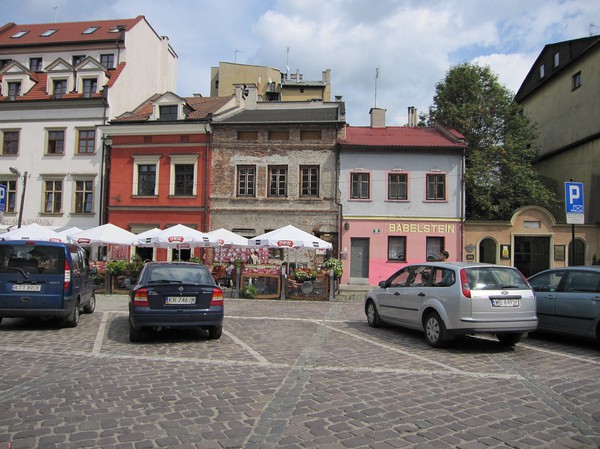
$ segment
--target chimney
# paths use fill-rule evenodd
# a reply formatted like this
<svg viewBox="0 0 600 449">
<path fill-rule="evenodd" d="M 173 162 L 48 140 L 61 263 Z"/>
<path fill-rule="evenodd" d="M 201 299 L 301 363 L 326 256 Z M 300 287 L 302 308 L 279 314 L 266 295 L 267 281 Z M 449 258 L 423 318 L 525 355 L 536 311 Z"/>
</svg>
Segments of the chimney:
<svg viewBox="0 0 600 449">
<path fill-rule="evenodd" d="M 414 106 L 410 106 L 409 108 L 408 106 L 408 121 L 407 125 L 411 127 L 416 127 L 418 124 L 418 120 L 417 111 L 415 107 Z"/>
<path fill-rule="evenodd" d="M 371 120 L 371 127 L 374 128 L 385 128 L 385 114 L 386 110 L 385 109 L 377 108 L 373 108 L 370 110 Z"/>
</svg>

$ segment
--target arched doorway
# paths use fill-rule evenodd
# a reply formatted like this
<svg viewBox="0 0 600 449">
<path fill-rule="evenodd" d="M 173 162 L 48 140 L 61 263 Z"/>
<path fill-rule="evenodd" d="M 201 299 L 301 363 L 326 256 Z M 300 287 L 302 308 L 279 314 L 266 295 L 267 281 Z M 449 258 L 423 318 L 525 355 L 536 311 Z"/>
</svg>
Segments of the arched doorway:
<svg viewBox="0 0 600 449">
<path fill-rule="evenodd" d="M 495 240 L 491 238 L 484 238 L 479 245 L 479 261 L 485 263 L 491 263 L 495 264 L 497 261 L 497 245 Z"/>
<path fill-rule="evenodd" d="M 575 241 L 575 255 L 574 260 L 572 259 L 573 255 L 572 248 L 573 248 L 572 241 L 569 243 L 568 258 L 568 266 L 580 266 L 585 265 L 585 243 L 582 239 L 576 238 Z"/>
</svg>

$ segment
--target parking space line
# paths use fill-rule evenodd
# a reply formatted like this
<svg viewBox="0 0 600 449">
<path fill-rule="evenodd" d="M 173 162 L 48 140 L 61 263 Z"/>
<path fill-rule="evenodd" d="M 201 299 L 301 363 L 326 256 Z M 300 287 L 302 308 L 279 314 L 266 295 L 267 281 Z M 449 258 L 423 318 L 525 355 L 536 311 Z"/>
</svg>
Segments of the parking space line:
<svg viewBox="0 0 600 449">
<path fill-rule="evenodd" d="M 229 332 L 225 331 L 224 330 L 224 334 L 237 344 L 247 351 L 249 353 L 258 361 L 262 364 L 270 365 L 270 362 L 258 352 L 235 336 Z"/>
<path fill-rule="evenodd" d="M 106 326 L 108 321 L 108 316 L 110 312 L 102 312 L 102 316 L 101 321 L 99 327 L 97 331 L 96 337 L 92 351 L 92 354 L 96 355 L 100 354 L 102 346 L 105 333 Z"/>
</svg>

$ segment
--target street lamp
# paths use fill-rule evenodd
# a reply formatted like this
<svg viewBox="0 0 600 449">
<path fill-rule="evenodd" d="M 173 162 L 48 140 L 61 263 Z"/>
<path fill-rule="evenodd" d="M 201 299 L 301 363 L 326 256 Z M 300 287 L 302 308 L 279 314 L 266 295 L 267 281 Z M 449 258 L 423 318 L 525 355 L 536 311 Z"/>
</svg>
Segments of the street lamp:
<svg viewBox="0 0 600 449">
<path fill-rule="evenodd" d="M 26 171 L 21 175 L 20 171 L 12 166 L 8 169 L 19 178 L 22 177 L 23 181 L 23 189 L 21 195 L 20 205 L 18 219 L 18 228 L 20 228 L 22 223 L 22 219 L 25 195 L 27 182 L 28 172 Z"/>
</svg>

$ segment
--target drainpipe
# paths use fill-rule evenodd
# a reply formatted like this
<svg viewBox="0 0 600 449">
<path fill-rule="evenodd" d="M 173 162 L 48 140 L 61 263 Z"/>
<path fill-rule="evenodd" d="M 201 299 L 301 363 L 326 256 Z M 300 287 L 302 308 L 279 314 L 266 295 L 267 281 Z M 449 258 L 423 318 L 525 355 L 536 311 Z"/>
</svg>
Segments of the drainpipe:
<svg viewBox="0 0 600 449">
<path fill-rule="evenodd" d="M 461 169 L 462 173 L 461 174 L 461 223 L 460 246 L 460 261 L 464 261 L 464 250 L 465 216 L 465 194 L 466 190 L 465 181 L 466 159 L 466 149 L 467 148 L 463 147 L 462 152 Z"/>
</svg>

